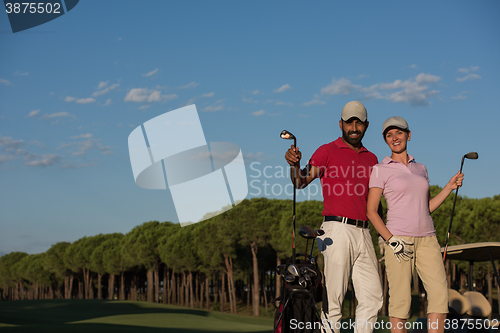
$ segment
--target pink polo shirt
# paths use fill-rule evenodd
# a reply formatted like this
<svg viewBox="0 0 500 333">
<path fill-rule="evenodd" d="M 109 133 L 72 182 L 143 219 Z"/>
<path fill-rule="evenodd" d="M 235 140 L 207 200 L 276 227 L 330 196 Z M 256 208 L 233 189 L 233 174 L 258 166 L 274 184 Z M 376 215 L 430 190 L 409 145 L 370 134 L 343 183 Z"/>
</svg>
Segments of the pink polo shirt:
<svg viewBox="0 0 500 333">
<path fill-rule="evenodd" d="M 378 163 L 377 157 L 363 146 L 357 152 L 348 146 L 342 141 L 342 137 L 334 141 L 319 147 L 312 156 L 309 162 L 312 166 L 318 167 L 320 171 L 320 177 L 322 188 L 324 210 L 323 211 L 323 216 L 340 216 L 355 219 L 367 220 L 366 213 L 366 205 L 368 193 L 368 181 L 373 166 Z"/>
<path fill-rule="evenodd" d="M 429 209 L 429 181 L 427 171 L 424 165 L 419 163 L 409 154 L 409 159 L 408 166 L 400 162 L 395 161 L 391 158 L 386 156 L 383 161 L 375 166 L 372 171 L 369 183 L 369 187 L 375 187 L 383 189 L 383 194 L 387 202 L 388 209 L 387 214 L 387 222 L 386 226 L 393 235 L 420 237 L 431 236 L 435 235 L 435 230 Z"/>
</svg>

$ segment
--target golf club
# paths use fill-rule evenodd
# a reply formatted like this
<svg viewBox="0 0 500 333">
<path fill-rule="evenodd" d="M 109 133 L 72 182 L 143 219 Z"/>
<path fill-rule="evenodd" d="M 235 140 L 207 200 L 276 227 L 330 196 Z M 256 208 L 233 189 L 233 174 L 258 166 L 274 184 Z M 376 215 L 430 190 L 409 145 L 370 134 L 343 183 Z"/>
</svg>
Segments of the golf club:
<svg viewBox="0 0 500 333">
<path fill-rule="evenodd" d="M 289 265 L 287 269 L 290 274 L 296 277 L 300 277 L 300 273 L 298 267 L 294 264 L 290 264 L 292 265 Z"/>
<path fill-rule="evenodd" d="M 295 251 L 295 217 L 296 197 L 296 187 L 295 180 L 294 178 L 293 195 L 293 215 L 292 219 L 293 223 L 292 238 L 293 238 L 292 247 L 292 261 L 294 264 L 296 259 L 295 256 L 296 256 Z M 286 130 L 283 130 L 279 136 L 283 139 L 290 140 L 294 139 L 294 147 L 296 147 L 296 138 L 293 134 Z"/>
<path fill-rule="evenodd" d="M 314 230 L 309 227 L 305 225 L 300 228 L 299 233 L 301 236 L 307 239 L 306 246 L 306 248 L 304 260 L 304 264 L 306 264 L 307 258 L 308 239 L 313 239 L 313 245 L 312 243 L 311 253 L 309 257 L 311 258 L 314 247 L 314 242 L 317 236 L 323 235 L 324 231 L 320 229 L 316 229 Z"/>
<path fill-rule="evenodd" d="M 452 210 L 449 227 L 447 235 L 447 238 L 444 252 L 443 257 L 443 262 L 445 262 L 450 235 L 452 224 L 454 213 L 456 201 L 458 193 L 459 187 L 456 188 L 456 189 L 454 201 L 453 205 Z M 476 152 L 471 152 L 466 154 L 462 157 L 460 172 L 461 174 L 465 158 L 466 159 L 478 159 L 478 153 Z"/>
<path fill-rule="evenodd" d="M 305 238 L 306 238 L 306 247 L 304 255 L 304 264 L 306 264 L 307 258 L 307 252 L 309 239 L 314 239 L 316 236 L 316 232 L 307 226 L 303 225 L 299 230 L 299 235 L 300 235 Z"/>
<path fill-rule="evenodd" d="M 285 271 L 286 265 L 284 264 L 280 264 L 282 265 L 277 266 L 276 270 L 277 270 L 278 275 L 283 276 L 283 275 Z"/>
<path fill-rule="evenodd" d="M 310 254 L 309 259 L 309 263 L 313 263 L 312 261 L 313 257 L 312 256 L 314 248 L 314 243 L 316 239 L 316 236 L 313 240 L 313 244 L 312 245 Z M 324 230 L 320 229 L 315 229 L 315 230 L 317 234 L 317 236 L 321 236 L 325 234 Z"/>
</svg>

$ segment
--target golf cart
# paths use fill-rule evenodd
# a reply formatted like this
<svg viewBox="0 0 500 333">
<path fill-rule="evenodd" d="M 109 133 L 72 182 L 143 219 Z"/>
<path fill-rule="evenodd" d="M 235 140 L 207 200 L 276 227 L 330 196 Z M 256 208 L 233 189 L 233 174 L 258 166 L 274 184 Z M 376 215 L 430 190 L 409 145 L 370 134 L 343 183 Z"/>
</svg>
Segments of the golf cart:
<svg viewBox="0 0 500 333">
<path fill-rule="evenodd" d="M 468 290 L 462 294 L 453 289 L 449 289 L 449 312 L 445 326 L 445 332 L 450 333 L 495 332 L 499 332 L 500 326 L 500 318 L 497 313 L 496 316 L 492 316 L 492 307 L 484 295 L 474 290 L 473 275 L 473 266 L 475 262 L 481 262 L 490 261 L 492 265 L 495 278 L 497 282 L 497 286 L 500 285 L 500 280 L 495 261 L 500 259 L 500 242 L 483 242 L 450 246 L 448 247 L 446 259 L 453 260 L 469 261 L 468 280 Z M 425 327 L 426 318 L 420 318 L 416 321 L 422 321 Z M 422 332 L 427 330 L 412 330 L 412 332 Z M 441 250 L 443 254 L 445 250 L 444 246 Z"/>
<path fill-rule="evenodd" d="M 492 306 L 483 294 L 474 291 L 473 272 L 473 268 L 474 262 L 481 262 L 490 261 L 492 266 L 497 285 L 500 285 L 500 280 L 497 268 L 494 261 L 500 259 L 500 242 L 485 242 L 483 243 L 475 243 L 450 246 L 448 249 L 447 259 L 456 260 L 469 261 L 468 282 L 468 291 L 464 292 L 463 295 L 454 290 L 450 289 L 449 298 L 450 314 L 460 321 L 465 322 L 464 319 L 473 319 L 477 322 L 482 321 L 483 327 L 488 328 L 492 331 L 492 329 L 498 330 L 500 318 L 492 316 Z M 481 325 L 470 325 L 476 328 Z M 465 332 L 468 330 L 461 330 Z"/>
</svg>

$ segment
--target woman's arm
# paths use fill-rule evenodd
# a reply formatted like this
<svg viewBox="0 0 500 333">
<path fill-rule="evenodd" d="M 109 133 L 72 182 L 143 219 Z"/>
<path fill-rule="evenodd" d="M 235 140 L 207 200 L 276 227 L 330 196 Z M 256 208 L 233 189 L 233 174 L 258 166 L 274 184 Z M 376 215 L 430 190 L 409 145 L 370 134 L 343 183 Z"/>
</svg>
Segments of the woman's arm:
<svg viewBox="0 0 500 333">
<path fill-rule="evenodd" d="M 462 186 L 462 182 L 465 175 L 459 171 L 450 180 L 440 192 L 440 193 L 433 198 L 430 198 L 430 192 L 429 195 L 429 209 L 431 213 L 437 209 L 444 201 L 452 191 Z"/>
<path fill-rule="evenodd" d="M 382 188 L 373 187 L 369 189 L 367 205 L 367 210 L 366 214 L 368 218 L 379 234 L 387 241 L 392 235 L 386 226 L 379 214 L 378 211 L 383 190 Z"/>
</svg>

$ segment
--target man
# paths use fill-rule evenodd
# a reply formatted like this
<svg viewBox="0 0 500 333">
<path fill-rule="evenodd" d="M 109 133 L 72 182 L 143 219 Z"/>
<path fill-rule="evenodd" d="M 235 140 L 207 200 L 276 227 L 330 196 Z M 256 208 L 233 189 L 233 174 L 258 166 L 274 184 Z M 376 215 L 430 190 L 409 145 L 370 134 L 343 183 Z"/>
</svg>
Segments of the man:
<svg viewBox="0 0 500 333">
<path fill-rule="evenodd" d="M 314 153 L 305 169 L 300 170 L 300 162 L 302 154 L 297 147 L 291 146 L 284 157 L 291 166 L 291 179 L 297 188 L 303 189 L 316 178 L 320 178 L 323 193 L 324 217 L 322 228 L 326 233 L 318 238 L 318 246 L 324 257 L 324 270 L 328 309 L 322 315 L 324 324 L 326 319 L 334 332 L 339 332 L 342 327 L 340 322 L 342 305 L 351 277 L 358 302 L 354 332 L 372 332 L 379 310 L 383 304 L 382 291 L 378 270 L 378 264 L 368 226 L 366 207 L 369 177 L 373 166 L 378 163 L 376 156 L 365 148 L 361 142 L 369 123 L 365 107 L 359 101 L 351 101 L 343 107 L 339 124 L 342 134 L 337 140 L 321 146 Z"/>
</svg>

